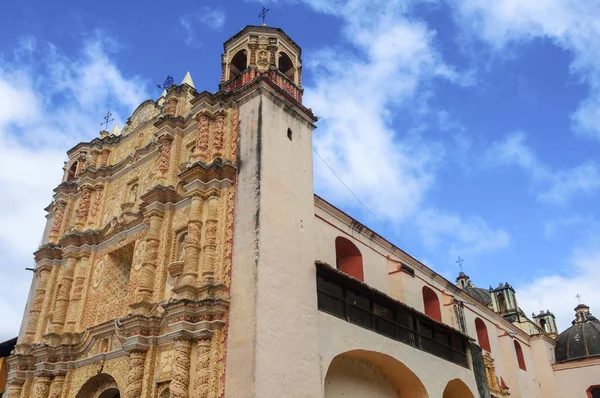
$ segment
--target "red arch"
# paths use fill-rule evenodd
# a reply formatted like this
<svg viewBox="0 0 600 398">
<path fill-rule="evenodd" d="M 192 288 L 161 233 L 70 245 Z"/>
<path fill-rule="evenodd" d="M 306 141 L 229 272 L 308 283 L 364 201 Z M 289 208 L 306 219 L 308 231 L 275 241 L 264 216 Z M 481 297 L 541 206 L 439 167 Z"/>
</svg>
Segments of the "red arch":
<svg viewBox="0 0 600 398">
<path fill-rule="evenodd" d="M 335 241 L 336 257 L 336 264 L 338 269 L 343 272 L 361 281 L 364 281 L 362 256 L 357 246 L 347 239 L 342 237 L 337 237 Z"/>
<path fill-rule="evenodd" d="M 488 352 L 492 352 L 491 351 L 488 332 L 485 324 L 480 318 L 476 318 L 475 322 L 477 337 L 478 342 L 482 349 Z"/>
<path fill-rule="evenodd" d="M 436 320 L 441 322 L 442 320 L 440 304 L 437 294 L 430 288 L 425 285 L 422 290 L 424 304 L 425 314 Z"/>
<path fill-rule="evenodd" d="M 519 368 L 526 371 L 526 367 L 522 349 L 520 344 L 515 340 L 514 341 L 514 345 L 518 364 Z"/>
</svg>

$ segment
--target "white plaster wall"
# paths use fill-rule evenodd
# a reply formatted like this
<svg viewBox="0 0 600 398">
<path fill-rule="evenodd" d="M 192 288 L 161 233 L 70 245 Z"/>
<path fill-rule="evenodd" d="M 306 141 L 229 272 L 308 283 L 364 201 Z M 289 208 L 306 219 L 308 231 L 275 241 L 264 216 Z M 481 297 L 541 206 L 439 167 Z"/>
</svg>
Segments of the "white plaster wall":
<svg viewBox="0 0 600 398">
<path fill-rule="evenodd" d="M 363 266 L 364 282 L 373 287 L 388 294 L 388 287 L 387 278 L 388 274 L 387 265 L 387 259 L 379 253 L 374 250 L 374 244 L 360 235 L 338 220 L 334 219 L 321 210 L 316 207 L 315 211 L 317 215 L 326 218 L 328 222 L 316 217 L 315 236 L 315 255 L 314 259 L 325 262 L 334 267 L 336 266 L 336 262 L 335 239 L 339 236 L 346 238 L 356 245 L 361 253 L 363 261 Z"/>
<path fill-rule="evenodd" d="M 426 388 L 430 398 L 442 397 L 444 389 L 450 380 L 458 378 L 465 382 L 475 397 L 477 393 L 476 383 L 471 369 L 468 369 L 414 348 L 410 346 L 385 337 L 374 332 L 349 323 L 324 313 L 319 313 L 319 340 L 323 373 L 323 385 L 325 381 L 326 373 L 333 359 L 340 354 L 357 349 L 383 353 L 392 357 L 404 364 L 416 375 Z"/>
<path fill-rule="evenodd" d="M 261 112 L 262 128 L 260 135 L 260 200 L 256 294 L 256 397 L 316 397 L 321 393 L 318 343 L 318 332 L 316 284 L 316 270 L 314 262 L 314 224 L 312 156 L 312 127 L 289 107 L 263 91 Z M 289 140 L 287 134 L 288 127 L 293 131 L 293 139 Z"/>
<path fill-rule="evenodd" d="M 534 375 L 535 380 L 539 385 L 541 396 L 546 397 L 557 397 L 557 390 L 554 375 L 552 368 L 552 364 L 554 360 L 553 352 L 554 348 L 554 344 L 550 342 L 540 335 L 541 336 L 535 336 L 530 339 L 532 371 Z"/>
<path fill-rule="evenodd" d="M 556 365 L 554 372 L 558 394 L 557 398 L 587 398 L 586 390 L 591 386 L 596 385 L 600 385 L 600 359 L 591 359 L 593 360 L 578 361 L 574 363 L 567 363 L 571 367 L 566 368 L 562 365 Z"/>
<path fill-rule="evenodd" d="M 373 365 L 366 361 L 354 358 L 349 358 L 339 357 L 334 360 L 328 369 L 325 381 L 325 398 L 397 398 L 399 395 L 397 390 L 389 380 Z"/>
</svg>

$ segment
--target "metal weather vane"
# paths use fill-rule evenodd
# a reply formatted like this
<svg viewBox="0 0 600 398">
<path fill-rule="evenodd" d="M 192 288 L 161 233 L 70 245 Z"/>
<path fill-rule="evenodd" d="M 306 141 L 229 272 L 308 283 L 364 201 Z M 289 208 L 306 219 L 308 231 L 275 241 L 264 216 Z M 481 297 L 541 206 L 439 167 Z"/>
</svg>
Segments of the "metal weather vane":
<svg viewBox="0 0 600 398">
<path fill-rule="evenodd" d="M 269 9 L 263 6 L 261 11 L 259 15 L 257 16 L 260 18 L 262 18 L 262 25 L 266 26 L 266 21 L 265 23 L 267 13 L 269 12 Z"/>
<path fill-rule="evenodd" d="M 578 303 L 581 304 L 581 298 L 582 296 L 578 294 L 577 293 L 575 297 L 578 299 Z"/>
<path fill-rule="evenodd" d="M 162 86 L 159 84 L 157 84 L 157 87 L 165 90 L 169 88 L 169 87 L 173 85 L 174 81 L 173 77 L 170 75 L 168 75 L 164 82 Z"/>
<path fill-rule="evenodd" d="M 107 131 L 108 131 L 108 123 L 115 120 L 113 119 L 115 118 L 110 118 L 112 117 L 112 113 L 109 111 L 107 111 L 107 113 L 104 117 L 104 122 L 101 123 L 101 127 L 103 125 L 105 125 L 104 130 Z"/>
</svg>

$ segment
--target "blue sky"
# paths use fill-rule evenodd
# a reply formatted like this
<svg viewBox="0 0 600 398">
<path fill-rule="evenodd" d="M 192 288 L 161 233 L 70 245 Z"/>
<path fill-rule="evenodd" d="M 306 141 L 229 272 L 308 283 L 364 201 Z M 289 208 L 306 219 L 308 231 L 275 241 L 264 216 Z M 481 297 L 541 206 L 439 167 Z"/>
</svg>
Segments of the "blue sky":
<svg viewBox="0 0 600 398">
<path fill-rule="evenodd" d="M 560 329 L 569 327 L 578 292 L 585 302 L 600 311 L 600 234 L 599 212 L 600 170 L 597 160 L 600 143 L 600 3 L 590 0 L 498 0 L 491 5 L 487 0 L 281 0 L 263 2 L 271 9 L 266 23 L 284 29 L 303 49 L 304 104 L 321 117 L 314 135 L 315 148 L 378 218 L 374 219 L 315 156 L 315 191 L 453 281 L 457 273 L 456 257 L 463 256 L 465 270 L 477 285 L 485 287 L 507 281 L 517 288 L 517 300 L 527 313 L 549 308 L 557 315 Z M 179 81 L 189 69 L 198 90 L 216 91 L 219 80 L 222 43 L 246 25 L 259 23 L 257 16 L 263 3 L 252 1 L 181 1 L 173 2 L 60 2 L 30 1 L 5 3 L 0 19 L 0 163 L 0 317 L 0 341 L 17 333 L 31 279 L 32 253 L 39 243 L 44 223 L 44 207 L 50 203 L 53 188 L 59 183 L 66 150 L 80 141 L 93 139 L 108 108 L 122 126 L 140 101 L 161 95 L 156 86 L 169 74 Z"/>
</svg>

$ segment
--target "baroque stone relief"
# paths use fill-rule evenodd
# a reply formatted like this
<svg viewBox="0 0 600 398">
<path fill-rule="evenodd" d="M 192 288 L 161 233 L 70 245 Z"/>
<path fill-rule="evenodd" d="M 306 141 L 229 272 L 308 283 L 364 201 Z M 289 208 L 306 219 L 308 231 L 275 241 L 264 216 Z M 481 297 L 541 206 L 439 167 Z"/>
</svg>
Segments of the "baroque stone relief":
<svg viewBox="0 0 600 398">
<path fill-rule="evenodd" d="M 142 124 L 148 121 L 156 116 L 160 112 L 154 101 L 150 100 L 147 100 L 138 107 L 133 113 L 126 124 L 122 131 L 122 135 L 125 136 Z"/>
</svg>

